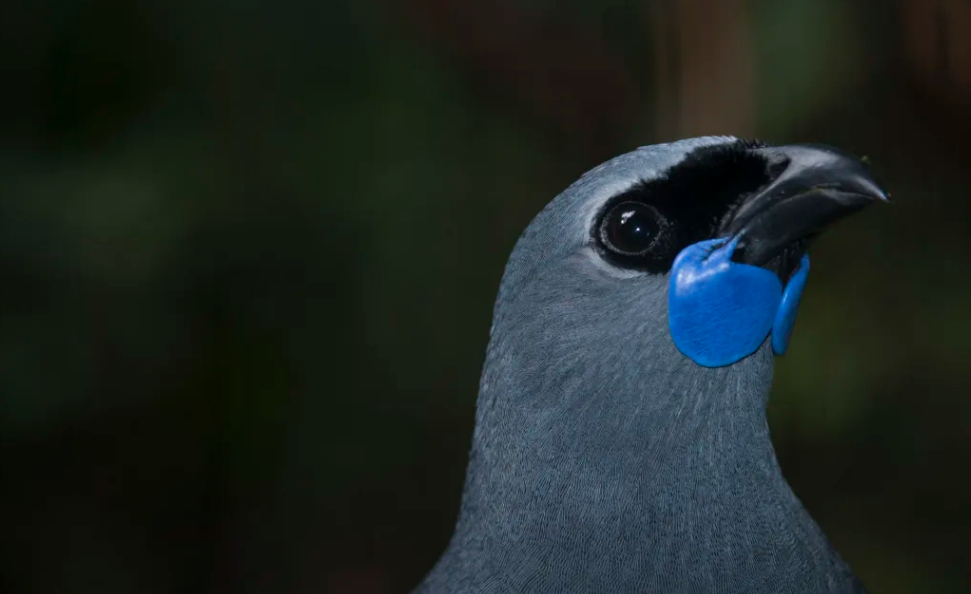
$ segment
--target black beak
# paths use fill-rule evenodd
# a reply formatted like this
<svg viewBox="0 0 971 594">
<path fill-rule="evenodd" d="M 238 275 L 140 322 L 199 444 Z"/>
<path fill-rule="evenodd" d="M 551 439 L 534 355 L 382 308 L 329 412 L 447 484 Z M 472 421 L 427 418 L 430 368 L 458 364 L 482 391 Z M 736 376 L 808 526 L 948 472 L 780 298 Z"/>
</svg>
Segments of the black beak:
<svg viewBox="0 0 971 594">
<path fill-rule="evenodd" d="M 787 281 L 812 239 L 826 227 L 874 202 L 888 202 L 889 197 L 869 174 L 863 161 L 846 156 L 829 147 L 817 145 L 793 145 L 789 146 L 749 149 L 766 157 L 773 182 L 745 199 L 722 226 L 722 235 L 739 236 L 739 242 L 732 259 L 737 262 L 760 266 L 775 271 L 783 282 Z"/>
</svg>

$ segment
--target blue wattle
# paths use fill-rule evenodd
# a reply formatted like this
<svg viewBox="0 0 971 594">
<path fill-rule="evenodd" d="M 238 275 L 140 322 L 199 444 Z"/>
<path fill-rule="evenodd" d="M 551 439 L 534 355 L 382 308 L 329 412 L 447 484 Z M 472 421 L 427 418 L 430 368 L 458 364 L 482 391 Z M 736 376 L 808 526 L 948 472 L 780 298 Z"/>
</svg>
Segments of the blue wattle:
<svg viewBox="0 0 971 594">
<path fill-rule="evenodd" d="M 679 350 L 700 365 L 714 367 L 732 364 L 755 352 L 771 332 L 773 348 L 779 355 L 785 352 L 809 269 L 808 257 L 804 257 L 798 270 L 783 292 L 783 286 L 776 274 L 760 267 L 734 262 L 730 259 L 739 240 L 735 238 L 703 241 L 684 248 L 673 263 L 669 291 L 669 324 L 672 337 Z"/>
<path fill-rule="evenodd" d="M 784 355 L 787 349 L 792 332 L 801 298 L 807 281 L 810 267 L 809 255 L 803 255 L 798 268 L 788 282 L 783 293 L 780 305 L 777 311 L 772 331 L 772 343 L 773 351 L 778 355 Z"/>
</svg>

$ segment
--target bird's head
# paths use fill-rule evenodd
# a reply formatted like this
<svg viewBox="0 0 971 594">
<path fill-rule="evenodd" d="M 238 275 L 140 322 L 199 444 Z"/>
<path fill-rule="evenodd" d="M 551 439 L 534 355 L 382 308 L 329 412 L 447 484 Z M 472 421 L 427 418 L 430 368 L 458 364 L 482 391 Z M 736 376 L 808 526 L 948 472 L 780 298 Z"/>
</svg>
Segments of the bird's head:
<svg viewBox="0 0 971 594">
<path fill-rule="evenodd" d="M 807 245 L 825 226 L 870 203 L 887 199 L 860 162 L 823 146 L 774 147 L 727 137 L 706 137 L 642 148 L 594 168 L 552 201 L 530 224 L 514 248 L 500 286 L 477 404 L 475 431 L 461 513 L 451 547 L 463 553 L 444 563 L 441 576 L 470 574 L 504 584 L 519 578 L 543 591 L 572 591 L 579 582 L 603 591 L 626 576 L 655 574 L 655 583 L 669 583 L 680 567 L 687 581 L 711 579 L 722 563 L 725 575 L 740 576 L 765 559 L 759 551 L 785 551 L 784 567 L 792 560 L 793 533 L 810 542 L 819 533 L 788 490 L 775 459 L 764 411 L 771 382 L 773 353 L 784 351 L 808 269 Z"/>
<path fill-rule="evenodd" d="M 823 228 L 871 203 L 888 200 L 861 162 L 822 145 L 774 146 L 727 137 L 705 137 L 641 148 L 595 167 L 548 204 L 523 233 L 507 265 L 496 306 L 491 343 L 483 388 L 515 377 L 529 384 L 525 398 L 555 398 L 574 389 L 643 392 L 645 382 L 664 382 L 674 375 L 699 378 L 723 368 L 760 361 L 760 369 L 771 375 L 771 351 L 784 352 L 808 270 L 807 246 Z"/>
</svg>

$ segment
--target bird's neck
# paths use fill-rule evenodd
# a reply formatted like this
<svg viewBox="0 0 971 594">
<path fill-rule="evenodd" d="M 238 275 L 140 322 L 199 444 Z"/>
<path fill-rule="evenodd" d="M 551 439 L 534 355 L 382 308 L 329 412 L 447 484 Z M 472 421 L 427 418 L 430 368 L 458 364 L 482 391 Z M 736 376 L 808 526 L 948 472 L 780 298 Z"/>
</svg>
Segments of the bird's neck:
<svg viewBox="0 0 971 594">
<path fill-rule="evenodd" d="M 760 351 L 747 365 L 716 370 L 678 369 L 669 380 L 640 385 L 621 382 L 594 387 L 580 380 L 544 387 L 542 401 L 535 400 L 537 385 L 515 385 L 513 379 L 524 374 L 497 375 L 482 384 L 477 423 L 462 510 L 462 523 L 470 526 L 483 521 L 495 526 L 503 526 L 509 536 L 547 532 L 543 538 L 558 538 L 557 529 L 575 535 L 578 525 L 588 522 L 601 531 L 606 521 L 629 527 L 637 525 L 656 528 L 690 509 L 682 504 L 691 501 L 694 510 L 705 509 L 706 522 L 717 521 L 720 512 L 734 513 L 743 508 L 757 514 L 792 504 L 790 491 L 777 463 L 766 420 L 765 407 L 771 382 L 771 355 Z M 753 374 L 754 367 L 769 370 Z"/>
<path fill-rule="evenodd" d="M 537 375 L 485 373 L 479 401 L 478 419 L 458 525 L 448 552 L 439 565 L 449 573 L 487 575 L 521 566 L 523 572 L 538 571 L 534 565 L 542 560 L 571 559 L 583 564 L 600 563 L 619 572 L 635 567 L 647 574 L 673 566 L 701 566 L 713 576 L 743 565 L 793 563 L 838 564 L 823 536 L 785 482 L 773 451 L 764 410 L 771 381 L 771 354 L 765 348 L 742 365 L 718 370 L 691 371 L 637 390 L 630 384 L 586 385 L 582 378 L 563 381 L 558 392 L 545 384 L 542 400 L 535 399 L 536 385 L 515 385 L 513 378 Z"/>
</svg>

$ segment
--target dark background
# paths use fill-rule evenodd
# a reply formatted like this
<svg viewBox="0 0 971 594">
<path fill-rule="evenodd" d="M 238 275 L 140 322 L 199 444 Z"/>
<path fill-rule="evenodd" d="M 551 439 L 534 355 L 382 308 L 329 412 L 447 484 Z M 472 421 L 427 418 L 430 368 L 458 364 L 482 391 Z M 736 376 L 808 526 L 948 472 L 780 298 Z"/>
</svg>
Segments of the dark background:
<svg viewBox="0 0 971 594">
<path fill-rule="evenodd" d="M 704 134 L 756 136 L 775 143 L 824 142 L 869 157 L 896 201 L 844 222 L 815 247 L 813 274 L 789 355 L 779 360 L 770 420 L 783 467 L 795 490 L 874 593 L 971 591 L 971 520 L 970 275 L 971 2 L 940 0 L 646 1 L 277 0 L 47 1 L 0 3 L 0 593 L 393 593 L 413 587 L 444 548 L 456 516 L 492 304 L 506 257 L 531 216 L 584 171 L 638 145 Z"/>
</svg>

